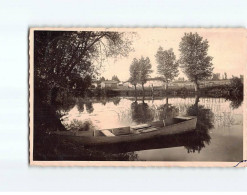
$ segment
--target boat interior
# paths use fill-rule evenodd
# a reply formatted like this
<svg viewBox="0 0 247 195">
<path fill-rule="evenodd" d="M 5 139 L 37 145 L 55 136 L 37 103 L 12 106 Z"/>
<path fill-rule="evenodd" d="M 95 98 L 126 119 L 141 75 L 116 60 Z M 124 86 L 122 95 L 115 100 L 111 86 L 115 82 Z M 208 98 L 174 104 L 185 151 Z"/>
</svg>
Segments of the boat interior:
<svg viewBox="0 0 247 195">
<path fill-rule="evenodd" d="M 96 137 L 101 136 L 105 137 L 124 136 L 133 134 L 137 134 L 150 132 L 158 130 L 166 126 L 168 126 L 183 122 L 192 119 L 189 117 L 177 117 L 173 118 L 169 118 L 162 121 L 155 121 L 150 123 L 137 125 L 133 126 L 123 127 L 108 129 L 99 130 L 79 131 L 74 132 L 68 131 L 59 131 L 53 132 L 53 134 L 64 135 L 82 136 L 85 137 Z"/>
<path fill-rule="evenodd" d="M 104 136 L 108 137 L 121 136 L 133 134 L 137 134 L 150 132 L 158 130 L 163 127 L 172 125 L 188 120 L 188 118 L 169 118 L 171 119 L 166 119 L 162 121 L 156 121 L 146 124 L 142 124 L 134 126 L 124 127 L 109 129 L 102 130 L 98 130 L 94 132 L 94 136 Z"/>
</svg>

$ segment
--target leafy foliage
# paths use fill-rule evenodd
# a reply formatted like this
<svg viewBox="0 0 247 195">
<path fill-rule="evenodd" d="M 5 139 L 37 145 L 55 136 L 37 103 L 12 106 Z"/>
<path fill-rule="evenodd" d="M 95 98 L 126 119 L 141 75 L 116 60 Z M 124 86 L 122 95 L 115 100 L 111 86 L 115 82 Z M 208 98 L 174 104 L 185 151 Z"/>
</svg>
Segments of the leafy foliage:
<svg viewBox="0 0 247 195">
<path fill-rule="evenodd" d="M 220 73 L 213 73 L 212 78 L 212 80 L 220 80 Z"/>
<path fill-rule="evenodd" d="M 229 85 L 231 93 L 233 96 L 243 96 L 243 83 L 241 79 L 237 77 L 233 77 L 230 81 L 230 87 Z"/>
<path fill-rule="evenodd" d="M 130 72 L 130 78 L 129 80 L 131 84 L 135 86 L 137 85 L 139 81 L 139 77 L 140 67 L 138 60 L 135 58 L 134 58 L 131 65 L 129 70 Z"/>
<path fill-rule="evenodd" d="M 99 80 L 100 82 L 105 81 L 105 78 L 103 77 L 102 76 Z"/>
<path fill-rule="evenodd" d="M 113 77 L 112 75 L 112 80 L 115 81 L 120 82 L 119 78 L 115 75 Z"/>
<path fill-rule="evenodd" d="M 139 78 L 139 83 L 143 85 L 147 82 L 147 80 L 150 76 L 150 75 L 153 71 L 151 70 L 152 66 L 150 62 L 150 60 L 147 56 L 146 58 L 142 57 L 141 58 L 139 61 L 139 69 L 140 67 L 139 71 L 140 69 Z"/>
<path fill-rule="evenodd" d="M 161 75 L 165 82 L 167 83 L 171 81 L 176 77 L 178 76 L 178 68 L 179 64 L 177 60 L 176 62 L 176 57 L 172 49 L 167 50 L 163 50 L 162 46 L 161 48 L 160 46 L 155 56 L 157 64 L 158 64 L 157 69 L 158 74 Z"/>
<path fill-rule="evenodd" d="M 55 87 L 64 88 L 71 88 L 73 85 L 73 89 L 77 88 L 82 82 L 89 83 L 84 86 L 85 90 L 90 85 L 90 82 L 96 75 L 101 66 L 104 59 L 108 57 L 126 56 L 131 49 L 131 41 L 124 33 L 101 31 L 48 31 L 34 31 L 34 67 L 35 87 L 40 88 L 46 88 L 50 89 Z"/>
<path fill-rule="evenodd" d="M 183 72 L 187 75 L 188 79 L 196 83 L 201 80 L 202 80 L 209 78 L 212 74 L 213 68 L 212 59 L 214 59 L 210 56 L 208 56 L 208 51 L 209 45 L 207 40 L 203 40 L 203 38 L 196 33 L 185 33 L 185 35 L 183 36 L 179 46 L 180 55 L 180 59 L 179 61 L 183 70 Z"/>
<path fill-rule="evenodd" d="M 143 88 L 143 86 L 147 81 L 147 80 L 152 72 L 152 69 L 151 71 L 152 66 L 148 57 L 144 58 L 145 57 L 141 57 L 141 59 L 137 60 L 139 59 L 134 58 L 130 67 L 130 78 L 129 80 L 131 84 L 135 86 L 135 89 L 138 83 L 142 85 Z M 144 88 L 143 89 L 144 91 Z"/>
</svg>

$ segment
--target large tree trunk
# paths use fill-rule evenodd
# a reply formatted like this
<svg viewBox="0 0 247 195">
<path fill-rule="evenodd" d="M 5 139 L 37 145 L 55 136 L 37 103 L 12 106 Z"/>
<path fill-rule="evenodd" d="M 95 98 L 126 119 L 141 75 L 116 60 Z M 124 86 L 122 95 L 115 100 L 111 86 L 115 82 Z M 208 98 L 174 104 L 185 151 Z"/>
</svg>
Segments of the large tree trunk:
<svg viewBox="0 0 247 195">
<path fill-rule="evenodd" d="M 145 92 L 144 85 L 142 82 L 142 84 L 143 96 L 145 96 Z"/>
<path fill-rule="evenodd" d="M 135 98 L 136 96 L 136 85 L 134 85 L 135 89 Z"/>
<path fill-rule="evenodd" d="M 199 96 L 200 95 L 196 94 L 195 99 L 195 106 L 198 107 L 199 100 Z"/>
<path fill-rule="evenodd" d="M 151 90 L 151 94 L 153 98 L 154 95 L 154 88 L 152 83 Z"/>
<path fill-rule="evenodd" d="M 166 103 L 164 107 L 164 112 L 163 119 L 164 121 L 167 117 L 168 105 L 168 97 L 166 97 Z"/>
<path fill-rule="evenodd" d="M 198 92 L 199 90 L 199 85 L 198 81 L 195 81 L 194 84 L 195 88 L 195 92 Z"/>
<path fill-rule="evenodd" d="M 168 89 L 168 82 L 166 82 L 165 85 L 165 91 L 169 90 Z"/>
<path fill-rule="evenodd" d="M 198 105 L 200 100 L 198 99 L 200 98 L 198 94 L 196 94 L 195 99 L 195 104 L 194 105 L 196 116 L 198 115 Z"/>
</svg>

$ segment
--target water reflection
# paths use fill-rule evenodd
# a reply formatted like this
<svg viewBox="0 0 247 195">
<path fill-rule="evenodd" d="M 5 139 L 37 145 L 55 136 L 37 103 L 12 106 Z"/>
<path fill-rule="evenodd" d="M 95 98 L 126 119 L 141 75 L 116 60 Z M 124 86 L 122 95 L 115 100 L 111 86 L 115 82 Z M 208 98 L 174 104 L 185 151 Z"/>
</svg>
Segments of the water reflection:
<svg viewBox="0 0 247 195">
<path fill-rule="evenodd" d="M 57 114 L 61 117 L 67 114 L 76 104 L 76 98 L 70 96 L 66 96 L 68 97 L 64 98 L 63 103 L 57 103 L 54 105 L 57 111 Z"/>
<path fill-rule="evenodd" d="M 157 120 L 163 120 L 169 118 L 174 118 L 174 117 L 179 115 L 179 109 L 175 106 L 171 104 L 167 103 L 169 102 L 169 98 L 167 96 L 166 100 L 166 104 L 161 105 L 158 107 L 157 108 L 159 119 Z"/>
<path fill-rule="evenodd" d="M 227 100 L 223 98 L 208 98 L 196 96 L 187 98 L 173 97 L 169 97 L 154 99 L 148 97 L 144 98 L 127 98 L 122 97 L 90 99 L 77 98 L 71 99 L 63 105 L 57 106 L 57 111 L 61 113 L 64 126 L 69 130 L 83 130 L 102 129 L 133 125 L 146 123 L 167 118 L 172 118 L 179 115 L 188 115 L 197 116 L 197 123 L 196 130 L 193 132 L 150 140 L 134 143 L 102 146 L 95 149 L 98 151 L 103 151 L 106 153 L 110 153 L 128 155 L 121 159 L 148 159 L 141 155 L 150 150 L 152 158 L 154 160 L 158 159 L 160 155 L 165 154 L 165 149 L 172 148 L 176 151 L 180 151 L 179 148 L 183 148 L 183 151 L 192 155 L 200 154 L 208 148 L 220 146 L 212 143 L 216 135 L 218 140 L 224 147 L 225 138 L 229 139 L 224 135 L 231 135 L 232 143 L 235 143 L 235 138 L 241 139 L 242 119 L 242 113 L 241 100 Z M 163 149 L 158 156 L 154 151 Z M 221 154 L 214 154 L 216 159 Z M 175 151 L 172 155 L 176 155 Z"/>
<path fill-rule="evenodd" d="M 85 103 L 83 99 L 82 98 L 78 98 L 77 104 L 77 108 L 80 113 L 83 113 L 84 111 L 84 107 Z"/>
<path fill-rule="evenodd" d="M 121 98 L 120 97 L 116 97 L 112 99 L 112 100 L 115 106 L 116 105 L 117 107 L 117 104 L 118 106 L 121 100 Z"/>
<path fill-rule="evenodd" d="M 91 121 L 82 121 L 74 119 L 73 120 L 70 124 L 69 124 L 65 126 L 66 128 L 67 129 L 71 131 L 91 131 L 95 129 L 95 127 L 93 125 Z"/>
<path fill-rule="evenodd" d="M 139 103 L 136 101 L 132 103 L 131 102 L 131 106 L 132 120 L 134 121 L 138 124 L 150 122 L 152 122 L 154 118 L 152 111 L 149 106 L 148 104 L 143 101 L 141 102 L 143 103 Z"/>
<path fill-rule="evenodd" d="M 181 135 L 177 135 L 167 136 L 162 137 L 143 141 L 139 141 L 134 143 L 126 143 L 96 147 L 100 150 L 108 152 L 116 153 L 145 150 L 164 148 L 181 147 L 181 146 L 185 147 L 188 153 L 200 152 L 205 146 L 210 144 L 211 138 L 208 131 L 214 127 L 214 115 L 210 109 L 206 109 L 203 105 L 198 105 L 201 97 L 197 96 L 195 98 L 195 103 L 187 108 L 187 115 L 192 116 L 197 116 L 197 120 L 196 130 L 193 132 L 185 133 Z M 143 101 L 139 103 L 135 101 L 131 103 L 132 117 L 133 120 L 138 123 L 145 123 L 153 121 L 155 117 L 155 112 L 158 112 L 159 120 L 162 120 L 168 118 L 172 118 L 179 115 L 179 109 L 175 106 L 168 103 L 170 99 L 166 98 L 166 103 L 161 105 L 154 111 L 150 108 L 148 104 Z"/>
<path fill-rule="evenodd" d="M 195 104 L 188 107 L 187 111 L 187 115 L 193 116 L 197 116 L 197 122 L 196 129 L 191 135 L 190 140 L 185 147 L 187 149 L 188 153 L 192 152 L 196 152 L 196 151 L 200 152 L 202 148 L 204 148 L 207 143 L 209 146 L 211 138 L 208 131 L 214 127 L 214 115 L 213 113 L 210 109 L 206 109 L 203 105 L 198 105 L 200 100 L 198 94 L 195 98 Z"/>
<path fill-rule="evenodd" d="M 85 106 L 86 104 L 86 109 L 89 114 L 93 112 L 94 110 L 93 105 L 91 101 L 87 102 L 86 102 Z"/>
<path fill-rule="evenodd" d="M 242 104 L 243 100 L 243 96 L 237 97 L 233 97 L 231 96 L 226 99 L 231 101 L 230 106 L 234 109 L 235 109 L 239 108 Z"/>
</svg>

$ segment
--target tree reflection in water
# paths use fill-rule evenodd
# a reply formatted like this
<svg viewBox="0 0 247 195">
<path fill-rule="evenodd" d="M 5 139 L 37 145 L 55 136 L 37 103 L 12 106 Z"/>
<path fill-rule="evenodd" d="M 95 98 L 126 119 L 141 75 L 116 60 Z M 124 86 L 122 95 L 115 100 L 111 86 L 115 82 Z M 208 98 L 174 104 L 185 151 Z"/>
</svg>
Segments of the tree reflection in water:
<svg viewBox="0 0 247 195">
<path fill-rule="evenodd" d="M 243 96 L 228 96 L 230 97 L 226 98 L 226 100 L 230 100 L 231 101 L 230 105 L 232 109 L 236 109 L 240 107 L 242 104 L 243 100 Z"/>
<path fill-rule="evenodd" d="M 66 113 L 76 105 L 79 112 L 96 113 L 98 108 L 94 103 L 101 103 L 104 105 L 108 105 L 118 109 L 124 112 L 119 116 L 120 120 L 124 120 L 123 124 L 129 124 L 133 121 L 139 124 L 146 123 L 156 120 L 162 120 L 166 118 L 172 118 L 180 114 L 192 115 L 197 116 L 198 121 L 195 131 L 178 135 L 174 135 L 157 138 L 150 140 L 146 140 L 138 142 L 118 145 L 109 145 L 105 146 L 105 152 L 101 145 L 98 149 L 81 147 L 81 143 L 70 143 L 70 141 L 56 140 L 48 137 L 47 140 L 51 139 L 46 148 L 51 148 L 51 145 L 55 145 L 54 152 L 49 154 L 48 149 L 39 153 L 42 154 L 47 154 L 44 158 L 51 159 L 84 160 L 138 160 L 138 152 L 133 152 L 136 151 L 149 150 L 163 148 L 184 147 L 188 153 L 195 153 L 199 152 L 209 144 L 211 139 L 209 132 L 214 126 L 217 114 L 214 107 L 207 109 L 208 107 L 199 104 L 200 97 L 196 96 L 192 101 L 182 102 L 171 100 L 175 103 L 170 105 L 167 97 L 164 103 L 160 104 L 161 100 L 153 101 L 153 105 L 150 105 L 151 101 L 147 103 L 145 99 L 133 101 L 127 109 L 125 102 L 129 103 L 129 99 L 125 100 L 119 97 L 113 97 L 109 98 L 103 97 L 99 99 L 77 98 L 67 98 L 62 105 L 57 105 L 57 112 Z M 90 130 L 93 128 L 93 124 L 89 123 L 85 120 L 79 121 L 74 120 L 68 129 L 77 131 Z M 238 108 L 241 104 L 243 100 L 235 98 L 236 99 L 231 99 L 231 105 L 233 109 Z M 55 120 L 52 120 L 53 126 Z M 184 107 L 180 108 L 182 104 Z"/>
<path fill-rule="evenodd" d="M 159 106 L 157 109 L 159 117 L 159 120 L 163 120 L 169 118 L 173 118 L 179 115 L 179 110 L 176 106 L 172 106 L 174 105 L 168 103 L 168 96 L 166 99 L 166 104 Z"/>
<path fill-rule="evenodd" d="M 72 131 L 91 131 L 95 130 L 95 126 L 93 124 L 91 120 L 80 121 L 80 120 L 73 119 L 70 124 L 65 125 L 66 129 Z"/>
<path fill-rule="evenodd" d="M 168 98 L 166 98 L 166 104 L 160 105 L 159 107 L 151 108 L 148 104 L 144 102 L 144 98 L 141 103 L 136 102 L 138 101 L 132 102 L 131 106 L 132 120 L 139 124 L 151 122 L 155 120 L 162 120 L 168 118 L 172 118 L 179 115 L 179 109 L 175 106 L 168 103 Z M 158 114 L 158 118 L 154 117 Z"/>
<path fill-rule="evenodd" d="M 211 138 L 208 131 L 214 127 L 214 116 L 213 112 L 209 109 L 205 109 L 205 107 L 201 105 L 198 105 L 199 101 L 199 97 L 198 94 L 195 98 L 195 104 L 187 108 L 187 115 L 193 116 L 197 116 L 197 121 L 196 130 L 188 135 L 188 141 L 185 146 L 189 153 L 198 151 L 200 153 L 201 149 L 205 147 L 205 144 L 210 144 L 210 142 Z"/>
<path fill-rule="evenodd" d="M 83 98 L 78 98 L 77 103 L 77 108 L 79 112 L 79 113 L 83 113 L 84 111 L 84 107 L 85 103 Z"/>
<path fill-rule="evenodd" d="M 59 118 L 60 118 L 65 115 L 75 106 L 77 101 L 75 97 L 70 96 L 66 96 L 68 97 L 64 98 L 63 102 L 61 103 L 62 102 L 54 104 L 53 107 L 55 108 Z"/>
<path fill-rule="evenodd" d="M 138 103 L 137 101 L 131 103 L 131 110 L 132 116 L 132 120 L 139 124 L 143 123 L 152 122 L 154 118 L 153 112 L 152 111 L 148 105 L 148 104 L 144 102 L 144 100 L 143 99 L 142 103 Z"/>
<path fill-rule="evenodd" d="M 94 110 L 93 105 L 91 101 L 88 101 L 84 104 L 86 105 L 86 109 L 89 114 L 93 112 Z"/>
<path fill-rule="evenodd" d="M 119 105 L 119 104 L 121 100 L 121 98 L 119 97 L 115 97 L 113 98 L 112 99 L 112 100 L 115 106 Z"/>
</svg>

